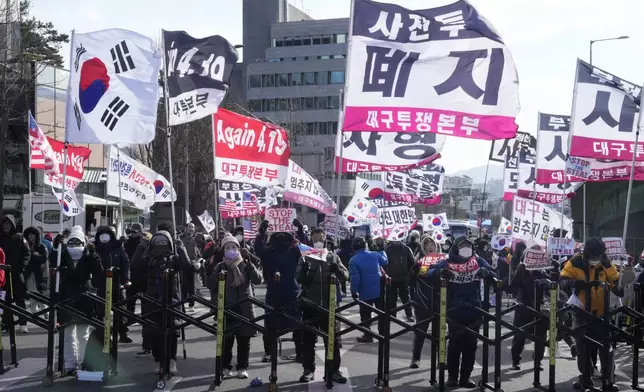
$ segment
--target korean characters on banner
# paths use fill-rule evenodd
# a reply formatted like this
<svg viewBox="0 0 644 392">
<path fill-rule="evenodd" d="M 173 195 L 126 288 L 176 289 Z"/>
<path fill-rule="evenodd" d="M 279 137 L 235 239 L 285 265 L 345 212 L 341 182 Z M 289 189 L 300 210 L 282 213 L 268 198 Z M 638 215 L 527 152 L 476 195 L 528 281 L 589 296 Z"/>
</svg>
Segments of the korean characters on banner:
<svg viewBox="0 0 644 392">
<path fill-rule="evenodd" d="M 385 200 L 392 201 L 397 201 L 409 203 L 422 203 L 426 200 L 438 196 L 435 192 L 439 191 L 439 186 L 442 184 L 440 175 L 436 175 L 435 182 L 429 180 L 432 178 L 425 179 L 425 177 L 409 173 L 387 172 L 382 174 L 383 180 L 385 184 Z"/>
<path fill-rule="evenodd" d="M 581 183 L 573 183 L 565 182 L 566 191 L 564 192 L 564 183 L 558 184 L 536 184 L 536 172 L 535 167 L 536 157 L 532 152 L 527 149 L 522 149 L 519 153 L 519 161 L 518 166 L 519 176 L 517 186 L 517 196 L 533 199 L 533 197 L 538 201 L 548 204 L 556 204 L 560 203 L 566 199 L 568 193 L 573 192 L 583 184 Z"/>
<path fill-rule="evenodd" d="M 519 84 L 516 69 L 511 54 L 494 28 L 467 2 L 460 1 L 438 8 L 419 10 L 411 10 L 392 4 L 367 0 L 355 0 L 348 67 L 346 106 L 343 129 L 347 131 L 414 132 L 431 132 L 446 135 L 488 140 L 513 138 L 517 131 L 515 118 L 520 108 L 518 90 Z"/>
<path fill-rule="evenodd" d="M 285 183 L 289 166 L 290 150 L 288 139 L 286 132 L 272 124 L 266 123 L 253 118 L 243 116 L 220 108 L 213 116 L 213 129 L 215 144 L 215 179 L 220 180 L 243 182 L 260 186 L 271 186 Z"/>
<path fill-rule="evenodd" d="M 431 133 L 402 133 L 380 132 L 344 132 L 337 135 L 336 142 L 336 155 L 335 159 L 336 167 L 340 167 L 340 151 L 342 151 L 342 173 L 392 171 L 400 172 L 430 163 L 439 157 L 447 137 Z M 381 157 L 387 157 L 385 163 Z"/>
<path fill-rule="evenodd" d="M 44 178 L 44 184 L 59 189 L 63 189 L 63 170 L 66 162 L 67 166 L 65 182 L 65 189 L 69 189 L 73 190 L 82 182 L 85 166 L 90 156 L 91 152 L 89 148 L 78 146 L 68 145 L 67 154 L 64 158 L 64 143 L 48 137 L 47 138 L 55 155 L 58 166 L 59 174 L 45 173 Z"/>
<path fill-rule="evenodd" d="M 313 177 L 294 162 L 290 160 L 290 163 L 283 196 L 283 200 L 290 201 L 315 209 L 325 214 L 331 214 L 335 213 L 337 209 L 335 203 L 319 183 L 318 180 Z"/>
<path fill-rule="evenodd" d="M 395 202 L 388 202 L 381 200 L 376 200 L 375 203 L 381 202 L 381 204 L 386 205 L 378 208 L 380 217 L 379 220 L 379 228 L 383 229 L 382 237 L 387 238 L 396 224 L 407 227 L 409 230 L 413 229 L 417 223 L 417 219 L 415 213 L 415 209 L 410 204 Z"/>
<path fill-rule="evenodd" d="M 510 155 L 515 156 L 519 148 L 526 147 L 537 149 L 537 139 L 529 133 L 523 132 L 517 132 L 517 136 L 512 139 L 493 140 L 488 160 L 500 163 L 505 163 L 506 156 Z"/>
<path fill-rule="evenodd" d="M 628 256 L 627 252 L 625 251 L 624 244 L 622 238 L 616 237 L 603 237 L 602 240 L 606 248 L 606 254 L 609 259 L 614 262 L 617 261 L 627 260 Z"/>
<path fill-rule="evenodd" d="M 325 220 L 319 224 L 324 230 L 327 236 L 332 236 L 336 238 L 343 239 L 348 237 L 349 233 L 349 227 L 343 219 L 338 219 L 338 215 L 325 215 Z"/>
<path fill-rule="evenodd" d="M 451 272 L 453 272 L 453 276 L 450 278 L 450 282 L 455 283 L 461 284 L 470 283 L 480 279 L 476 276 L 480 267 L 477 259 L 474 255 L 471 259 L 464 263 L 448 263 L 448 267 Z"/>
<path fill-rule="evenodd" d="M 295 218 L 296 220 L 297 214 L 295 208 L 267 208 L 265 214 L 265 218 L 269 223 L 267 233 L 285 232 L 290 233 L 296 232 L 292 223 Z"/>
<path fill-rule="evenodd" d="M 518 171 L 518 152 L 513 155 L 507 155 L 505 159 L 504 170 L 504 190 L 503 201 L 512 201 L 517 192 L 519 172 Z"/>
<path fill-rule="evenodd" d="M 572 256 L 574 253 L 575 245 L 576 243 L 574 239 L 570 238 L 566 238 L 548 237 L 547 242 L 547 252 L 550 257 L 568 256 Z"/>
<path fill-rule="evenodd" d="M 570 151 L 570 155 L 574 156 L 601 159 L 610 159 L 631 161 L 635 152 L 637 161 L 644 161 L 644 142 L 639 142 L 636 149 L 635 144 L 636 121 L 638 116 L 639 108 L 637 104 L 640 100 L 642 91 L 641 87 L 582 61 L 577 60 L 576 81 L 572 125 L 572 135 Z"/>
<path fill-rule="evenodd" d="M 530 199 L 523 198 L 516 196 L 513 202 L 513 216 L 512 221 L 513 237 L 528 240 L 533 240 L 540 246 L 545 247 L 547 239 L 555 229 L 561 228 L 561 214 L 553 209 L 542 203 L 538 202 L 534 202 Z M 563 228 L 568 232 L 568 236 L 572 236 L 573 220 L 564 215 Z M 533 213 L 534 211 L 534 224 L 532 224 Z"/>
<path fill-rule="evenodd" d="M 549 260 L 547 252 L 542 250 L 528 249 L 525 252 L 525 257 L 523 262 L 526 266 L 526 270 L 530 271 L 551 269 L 552 267 L 550 260 Z"/>
<path fill-rule="evenodd" d="M 251 184 L 226 181 L 217 181 L 220 200 L 222 199 L 226 202 L 225 206 L 220 204 L 219 209 L 222 219 L 238 218 L 254 216 L 263 214 L 266 206 L 266 188 L 260 188 Z M 234 202 L 234 208 L 227 208 L 230 202 Z M 238 203 L 242 208 L 237 208 Z"/>
</svg>

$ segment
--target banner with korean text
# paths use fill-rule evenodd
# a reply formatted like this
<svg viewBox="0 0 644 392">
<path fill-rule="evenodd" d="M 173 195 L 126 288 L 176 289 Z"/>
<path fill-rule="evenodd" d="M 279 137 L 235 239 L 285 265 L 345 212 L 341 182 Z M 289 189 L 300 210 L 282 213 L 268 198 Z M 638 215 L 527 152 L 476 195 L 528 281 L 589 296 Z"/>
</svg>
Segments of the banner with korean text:
<svg viewBox="0 0 644 392">
<path fill-rule="evenodd" d="M 430 200 L 440 195 L 444 178 L 444 173 L 440 173 L 434 176 L 430 175 L 426 177 L 422 175 L 422 171 L 413 171 L 401 173 L 395 172 L 390 172 L 382 173 L 383 181 L 385 185 L 385 200 L 412 203 L 424 203 L 425 200 Z"/>
<path fill-rule="evenodd" d="M 637 151 L 636 160 L 644 162 L 644 142 L 640 141 L 636 149 L 634 145 L 635 141 L 636 122 L 638 115 L 642 88 L 617 76 L 582 61 L 578 59 L 577 64 L 575 93 L 573 110 L 574 116 L 571 121 L 572 135 L 570 150 L 570 155 L 574 156 L 601 159 L 610 159 L 631 161 L 633 157 L 633 152 Z"/>
<path fill-rule="evenodd" d="M 523 262 L 526 266 L 526 270 L 530 271 L 551 269 L 552 266 L 549 260 L 547 252 L 540 250 L 530 249 L 526 250 Z"/>
<path fill-rule="evenodd" d="M 227 204 L 231 201 L 234 203 L 235 207 L 239 204 L 242 208 L 228 208 L 219 206 L 219 211 L 223 219 L 247 217 L 255 216 L 264 214 L 265 208 L 272 206 L 277 201 L 269 199 L 268 194 L 269 188 L 256 186 L 252 184 L 227 181 L 219 180 L 218 182 L 218 192 L 219 198 L 225 200 Z"/>
<path fill-rule="evenodd" d="M 532 239 L 541 246 L 545 248 L 547 239 L 554 230 L 562 227 L 561 214 L 554 209 L 542 203 L 529 199 L 516 196 L 513 201 L 512 230 L 512 235 L 516 238 L 520 238 L 526 240 Z M 571 237 L 573 230 L 573 220 L 564 215 L 563 227 L 568 233 L 567 237 Z M 534 224 L 532 223 L 533 218 L 534 213 Z"/>
<path fill-rule="evenodd" d="M 215 142 L 214 154 L 215 158 L 215 179 L 220 180 L 243 182 L 260 186 L 268 186 L 284 184 L 286 180 L 289 165 L 290 149 L 287 135 L 285 131 L 272 124 L 263 122 L 256 119 L 240 115 L 220 108 L 213 116 L 213 135 Z"/>
<path fill-rule="evenodd" d="M 378 228 L 382 229 L 382 237 L 387 238 L 395 225 L 400 225 L 401 227 L 405 227 L 409 230 L 414 229 L 418 221 L 416 216 L 415 209 L 411 204 L 391 201 L 385 201 L 381 199 L 373 200 L 373 203 L 378 207 L 379 219 Z"/>
<path fill-rule="evenodd" d="M 335 203 L 319 183 L 317 179 L 314 178 L 293 161 L 289 161 L 290 163 L 283 196 L 283 200 L 297 203 L 317 210 L 325 214 L 331 214 L 335 213 L 337 209 Z"/>
<path fill-rule="evenodd" d="M 336 154 L 335 159 L 336 167 L 340 167 L 340 154 L 342 154 L 342 173 L 390 171 L 403 171 L 425 165 L 439 158 L 446 139 L 444 135 L 432 133 L 354 132 L 338 133 L 336 140 Z M 382 157 L 388 157 L 384 162 Z"/>
<path fill-rule="evenodd" d="M 459 1 L 439 8 L 411 10 L 392 4 L 367 0 L 355 0 L 352 23 L 351 41 L 346 84 L 346 105 L 342 131 L 391 132 L 430 132 L 468 138 L 491 140 L 515 137 L 518 127 L 514 120 L 519 110 L 519 81 L 512 56 L 496 30 L 466 1 Z"/>
<path fill-rule="evenodd" d="M 66 158 L 64 156 L 64 143 L 49 137 L 46 137 L 54 153 L 58 166 L 58 170 L 59 174 L 56 175 L 51 172 L 46 172 L 44 176 L 44 184 L 55 188 L 62 189 L 63 185 L 63 176 L 64 162 L 67 162 L 66 176 L 65 181 L 65 189 L 75 189 L 82 181 L 85 167 L 91 153 L 91 149 L 80 146 L 68 145 Z"/>
<path fill-rule="evenodd" d="M 503 201 L 512 201 L 514 196 L 517 194 L 518 180 L 519 173 L 518 172 L 518 160 L 519 156 L 518 151 L 520 150 L 516 150 L 513 154 L 508 154 L 505 159 L 504 172 L 504 188 Z"/>
<path fill-rule="evenodd" d="M 557 204 L 567 199 L 567 193 L 573 192 L 581 186 L 582 182 L 565 182 L 565 192 L 563 191 L 564 187 L 564 183 L 556 184 L 537 184 L 535 180 L 536 178 L 536 172 L 535 168 L 536 156 L 528 149 L 523 149 L 519 151 L 519 173 L 517 185 L 517 195 L 521 197 L 530 198 L 534 198 L 538 201 L 548 204 Z"/>
<path fill-rule="evenodd" d="M 489 156 L 489 160 L 494 162 L 505 163 L 505 159 L 508 154 L 514 156 L 519 148 L 528 147 L 536 148 L 537 144 L 537 138 L 526 132 L 517 132 L 517 136 L 512 139 L 507 139 L 493 140 L 492 143 Z"/>
</svg>

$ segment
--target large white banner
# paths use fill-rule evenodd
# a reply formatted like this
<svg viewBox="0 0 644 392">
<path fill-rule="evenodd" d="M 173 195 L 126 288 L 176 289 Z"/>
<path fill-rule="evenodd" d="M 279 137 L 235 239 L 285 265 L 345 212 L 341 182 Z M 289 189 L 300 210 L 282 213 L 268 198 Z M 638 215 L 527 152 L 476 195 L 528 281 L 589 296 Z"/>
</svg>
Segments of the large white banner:
<svg viewBox="0 0 644 392">
<path fill-rule="evenodd" d="M 313 177 L 298 165 L 294 162 L 290 160 L 288 173 L 286 183 L 284 189 L 283 200 L 290 201 L 315 209 L 325 214 L 331 214 L 335 213 L 337 209 L 335 203 L 319 183 L 318 180 Z"/>
<path fill-rule="evenodd" d="M 109 154 L 110 161 L 108 166 L 107 185 L 107 193 L 111 196 L 118 197 L 131 202 L 139 209 L 149 208 L 156 202 L 170 202 L 176 199 L 176 193 L 172 188 L 168 180 L 163 176 L 155 172 L 150 168 L 119 151 L 116 146 L 111 146 Z M 119 172 L 121 191 L 119 195 Z"/>
<path fill-rule="evenodd" d="M 437 176 L 436 182 L 432 182 L 430 179 L 426 179 L 422 176 L 409 172 L 405 173 L 391 172 L 382 173 L 383 181 L 385 184 L 385 200 L 392 201 L 398 201 L 410 203 L 422 203 L 426 200 L 434 198 L 438 196 L 437 191 L 442 188 L 441 176 Z"/>
<path fill-rule="evenodd" d="M 342 154 L 342 165 L 341 169 L 343 173 L 358 172 L 403 171 L 430 163 L 439 157 L 446 139 L 444 135 L 428 133 L 356 132 L 344 132 L 337 135 L 336 142 L 336 155 L 335 159 L 336 167 L 340 167 L 340 154 Z M 382 157 L 388 157 L 384 161 Z"/>
<path fill-rule="evenodd" d="M 518 172 L 518 155 L 519 157 L 518 150 L 513 154 L 508 154 L 505 159 L 504 172 L 504 190 L 503 201 L 511 201 L 517 192 L 518 180 L 519 173 Z"/>
<path fill-rule="evenodd" d="M 563 202 L 566 198 L 568 193 L 573 192 L 581 186 L 582 182 L 565 182 L 565 193 L 564 190 L 564 184 L 537 184 L 535 167 L 536 157 L 532 152 L 527 149 L 522 149 L 519 153 L 519 173 L 517 187 L 517 195 L 521 197 L 530 198 L 534 198 L 538 201 L 548 204 L 557 204 Z"/>
<path fill-rule="evenodd" d="M 120 29 L 110 29 L 82 34 L 72 34 L 72 52 L 67 105 L 66 141 L 82 143 L 113 144 L 121 143 L 134 144 L 147 144 L 154 140 L 159 99 L 159 73 L 162 61 L 162 54 L 153 40 L 136 32 Z"/>
<path fill-rule="evenodd" d="M 210 233 L 214 231 L 216 227 L 214 220 L 210 214 L 206 209 L 201 215 L 198 215 L 198 218 L 204 228 L 206 233 Z"/>
<path fill-rule="evenodd" d="M 556 229 L 562 228 L 561 214 L 545 204 L 521 197 L 515 196 L 513 203 L 512 228 L 513 236 L 527 240 L 532 239 L 545 248 L 547 239 L 552 233 Z M 563 225 L 563 229 L 568 231 L 568 237 L 572 237 L 573 227 L 573 220 L 564 215 Z M 534 216 L 534 225 L 533 222 L 533 214 Z"/>
<path fill-rule="evenodd" d="M 439 8 L 411 10 L 392 4 L 367 0 L 355 0 L 348 67 L 349 78 L 346 82 L 346 104 L 343 129 L 347 131 L 414 132 L 430 132 L 461 137 L 488 140 L 511 138 L 515 136 L 518 128 L 515 118 L 519 110 L 519 82 L 512 55 L 494 28 L 467 1 L 459 1 Z"/>
<path fill-rule="evenodd" d="M 636 150 L 636 160 L 644 162 L 644 141 L 640 140 L 635 150 L 635 141 L 636 123 L 642 91 L 641 87 L 578 59 L 573 113 L 575 117 L 571 119 L 572 135 L 570 155 L 582 157 L 631 161 Z"/>
</svg>

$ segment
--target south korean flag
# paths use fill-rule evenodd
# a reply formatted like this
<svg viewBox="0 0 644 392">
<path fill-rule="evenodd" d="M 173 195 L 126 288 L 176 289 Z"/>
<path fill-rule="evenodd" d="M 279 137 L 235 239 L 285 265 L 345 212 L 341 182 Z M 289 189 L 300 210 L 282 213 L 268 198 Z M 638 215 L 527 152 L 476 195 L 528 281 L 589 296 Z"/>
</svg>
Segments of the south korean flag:
<svg viewBox="0 0 644 392">
<path fill-rule="evenodd" d="M 52 187 L 52 193 L 57 199 L 59 203 L 62 207 L 63 215 L 73 217 L 85 212 L 84 208 L 79 203 L 73 190 L 66 189 L 64 194 L 56 192 L 57 191 Z"/>
<path fill-rule="evenodd" d="M 216 230 L 215 222 L 209 212 L 206 210 L 200 215 L 198 215 L 198 218 L 204 228 L 206 233 L 210 233 Z"/>
<path fill-rule="evenodd" d="M 120 29 L 110 29 L 82 34 L 72 34 L 72 54 L 67 104 L 66 141 L 73 143 L 118 144 L 148 144 L 154 139 L 159 95 L 158 78 L 162 60 L 162 54 L 153 40 L 136 32 Z"/>
</svg>

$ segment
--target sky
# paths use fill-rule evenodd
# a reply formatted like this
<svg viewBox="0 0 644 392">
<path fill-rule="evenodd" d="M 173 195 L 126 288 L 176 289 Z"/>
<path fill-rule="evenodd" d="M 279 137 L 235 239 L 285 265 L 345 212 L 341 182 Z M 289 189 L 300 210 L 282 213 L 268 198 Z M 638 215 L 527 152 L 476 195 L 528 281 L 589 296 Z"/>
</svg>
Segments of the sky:
<svg viewBox="0 0 644 392">
<path fill-rule="evenodd" d="M 576 59 L 589 60 L 589 45 L 591 40 L 627 35 L 630 39 L 595 43 L 593 47 L 593 64 L 640 86 L 644 80 L 644 31 L 638 28 L 639 17 L 644 14 L 644 0 L 470 0 L 480 13 L 493 24 L 511 50 L 519 74 L 521 107 L 517 120 L 520 130 L 536 134 L 537 113 L 570 114 Z M 53 22 L 60 32 L 87 32 L 109 28 L 121 28 L 133 30 L 159 40 L 161 29 L 186 31 L 196 37 L 220 34 L 234 44 L 242 42 L 242 0 L 196 0 L 185 5 L 169 0 L 32 0 L 31 14 L 40 20 Z M 491 142 L 449 137 L 439 162 L 451 173 L 486 164 Z M 350 0 L 288 0 L 316 19 L 348 17 L 350 12 Z M 439 6 L 452 2 L 448 0 L 388 0 L 407 8 L 418 9 Z M 64 57 L 69 58 L 69 44 L 63 48 Z"/>
</svg>

